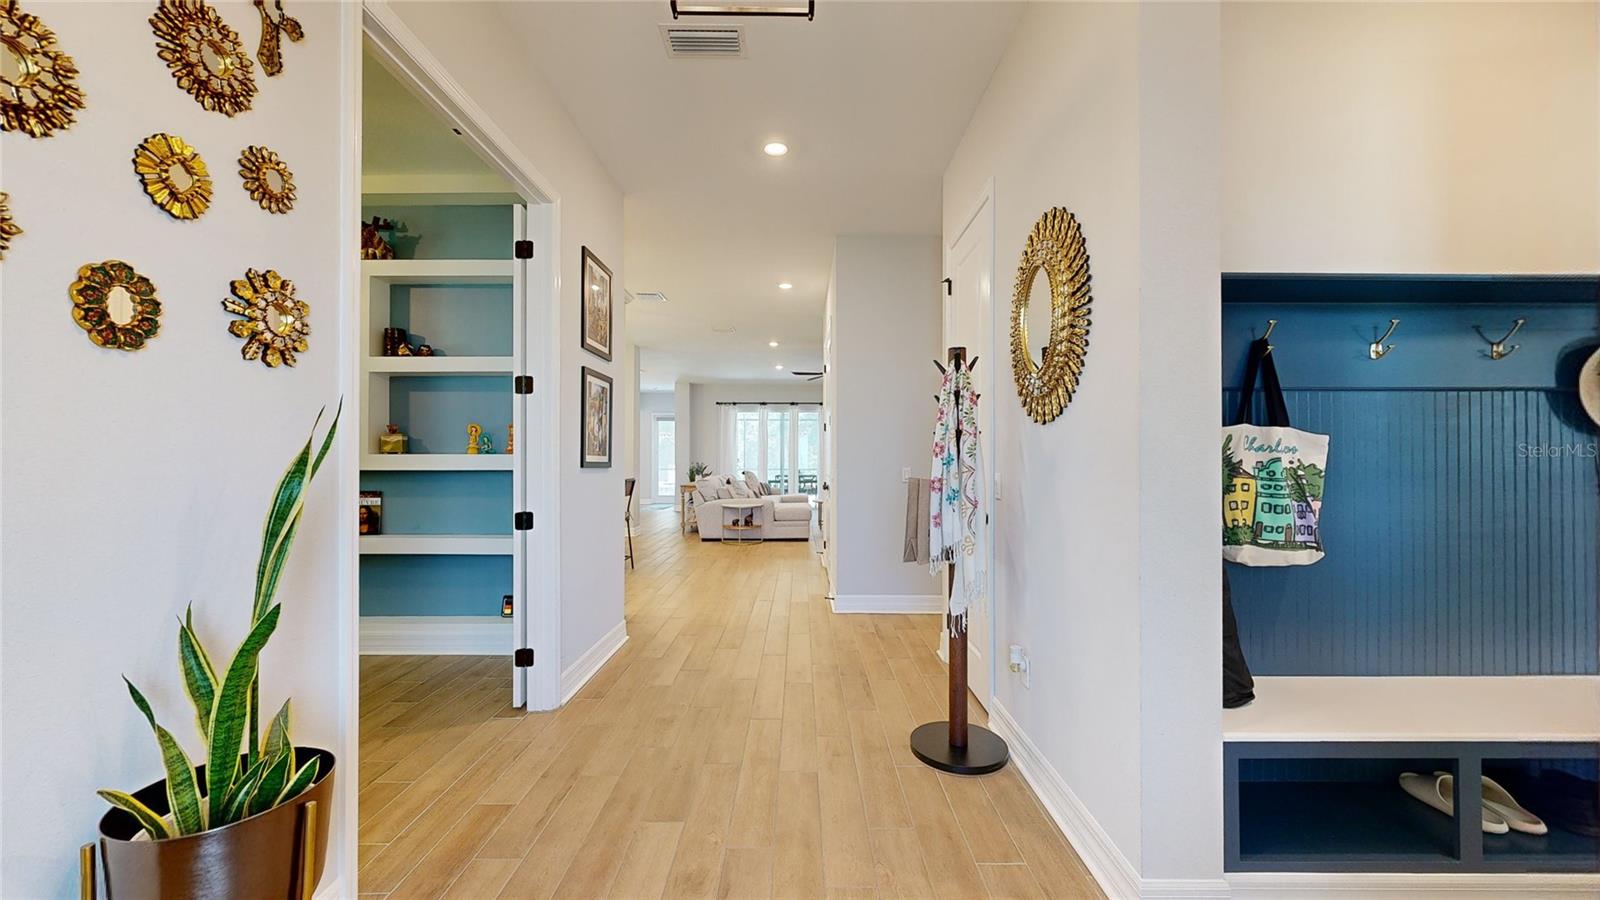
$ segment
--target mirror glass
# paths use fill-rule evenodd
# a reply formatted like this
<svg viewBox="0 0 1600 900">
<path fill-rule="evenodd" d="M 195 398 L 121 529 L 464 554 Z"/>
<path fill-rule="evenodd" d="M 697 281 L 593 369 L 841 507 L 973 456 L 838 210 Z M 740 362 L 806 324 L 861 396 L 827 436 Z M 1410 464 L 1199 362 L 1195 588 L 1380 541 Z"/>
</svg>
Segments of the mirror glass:
<svg viewBox="0 0 1600 900">
<path fill-rule="evenodd" d="M 262 175 L 262 179 L 270 191 L 277 193 L 283 192 L 286 182 L 281 172 L 275 168 L 264 168 Z"/>
<path fill-rule="evenodd" d="M 25 84 L 38 74 L 39 70 L 31 56 L 25 48 L 9 39 L 0 39 L 0 78 L 15 85 Z"/>
<path fill-rule="evenodd" d="M 115 324 L 121 326 L 127 325 L 132 322 L 135 317 L 135 304 L 132 296 L 123 286 L 117 285 L 110 288 L 106 294 L 106 306 L 108 314 Z"/>
<path fill-rule="evenodd" d="M 233 57 L 221 44 L 214 40 L 208 40 L 201 45 L 200 52 L 202 61 L 208 71 L 220 78 L 227 78 L 233 71 L 235 64 Z"/>
<path fill-rule="evenodd" d="M 1051 311 L 1052 307 L 1050 288 L 1047 274 L 1043 268 L 1037 268 L 1033 274 L 1027 307 L 1025 311 L 1026 341 L 1030 356 L 1036 365 L 1043 366 L 1045 352 L 1050 340 Z"/>
<path fill-rule="evenodd" d="M 181 193 L 190 189 L 194 184 L 194 178 L 182 163 L 174 162 L 169 167 L 166 174 L 168 182 L 174 191 Z"/>
<path fill-rule="evenodd" d="M 292 302 L 280 296 L 275 296 L 267 303 L 265 320 L 269 330 L 278 335 L 287 335 L 293 330 L 295 323 L 294 307 Z"/>
</svg>

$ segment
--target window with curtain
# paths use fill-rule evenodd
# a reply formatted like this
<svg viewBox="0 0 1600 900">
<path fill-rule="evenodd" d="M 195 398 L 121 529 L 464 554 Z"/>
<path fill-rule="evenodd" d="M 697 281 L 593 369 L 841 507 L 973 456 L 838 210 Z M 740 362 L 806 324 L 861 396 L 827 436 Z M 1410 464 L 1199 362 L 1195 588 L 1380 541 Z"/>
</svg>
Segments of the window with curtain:
<svg viewBox="0 0 1600 900">
<path fill-rule="evenodd" d="M 750 406 L 738 406 L 732 416 L 724 418 L 732 429 L 731 442 L 732 458 L 731 475 L 751 470 L 776 493 L 817 493 L 821 430 L 819 408 L 815 406 Z"/>
</svg>

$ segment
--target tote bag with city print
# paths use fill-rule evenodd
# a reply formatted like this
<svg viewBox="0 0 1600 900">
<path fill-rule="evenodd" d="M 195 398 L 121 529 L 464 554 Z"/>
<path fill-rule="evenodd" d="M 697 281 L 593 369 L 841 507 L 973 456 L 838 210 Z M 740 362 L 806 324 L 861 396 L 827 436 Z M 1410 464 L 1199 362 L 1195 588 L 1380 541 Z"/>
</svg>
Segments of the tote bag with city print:
<svg viewBox="0 0 1600 900">
<path fill-rule="evenodd" d="M 1328 436 L 1292 428 L 1270 349 L 1264 339 L 1252 343 L 1234 423 L 1222 429 L 1223 559 L 1250 566 L 1284 566 L 1313 564 L 1325 556 L 1320 530 L 1329 440 Z M 1258 372 L 1262 382 L 1266 425 L 1248 424 Z"/>
</svg>

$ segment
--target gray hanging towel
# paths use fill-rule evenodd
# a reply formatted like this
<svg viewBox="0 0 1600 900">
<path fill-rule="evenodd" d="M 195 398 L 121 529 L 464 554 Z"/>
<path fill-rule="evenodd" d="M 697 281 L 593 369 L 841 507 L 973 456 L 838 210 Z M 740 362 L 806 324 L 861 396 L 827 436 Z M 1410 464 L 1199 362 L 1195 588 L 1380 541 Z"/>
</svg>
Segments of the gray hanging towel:
<svg viewBox="0 0 1600 900">
<path fill-rule="evenodd" d="M 903 562 L 929 564 L 929 526 L 930 480 L 926 478 L 913 478 L 906 479 L 907 494 L 905 532 Z"/>
</svg>

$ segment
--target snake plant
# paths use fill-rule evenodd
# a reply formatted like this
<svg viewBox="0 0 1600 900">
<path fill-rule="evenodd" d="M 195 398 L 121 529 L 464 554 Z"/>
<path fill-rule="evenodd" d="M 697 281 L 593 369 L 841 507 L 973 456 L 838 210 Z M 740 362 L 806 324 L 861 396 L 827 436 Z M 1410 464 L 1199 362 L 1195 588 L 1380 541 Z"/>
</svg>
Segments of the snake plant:
<svg viewBox="0 0 1600 900">
<path fill-rule="evenodd" d="M 279 622 L 281 606 L 274 602 L 279 578 L 299 525 L 304 506 L 304 493 L 331 448 L 339 418 L 338 410 L 314 458 L 310 453 L 321 413 L 308 438 L 279 481 L 265 523 L 255 581 L 250 632 L 220 674 L 195 633 L 190 611 L 179 624 L 177 636 L 179 662 L 185 689 L 195 708 L 196 724 L 207 746 L 203 779 L 175 736 L 158 722 L 145 696 L 124 676 L 131 698 L 152 727 L 165 769 L 169 817 L 163 817 L 128 793 L 103 789 L 97 793 L 114 806 L 131 813 L 153 840 L 194 834 L 221 827 L 284 804 L 308 788 L 319 776 L 319 758 L 298 762 L 290 735 L 290 705 L 287 700 L 271 721 L 263 740 L 259 720 L 259 657 Z"/>
</svg>

